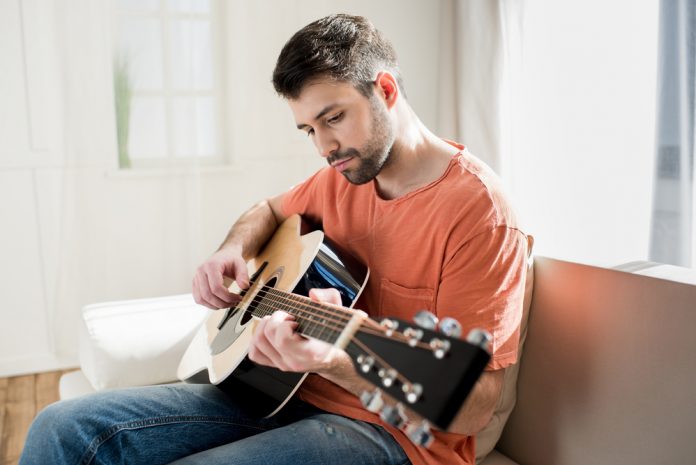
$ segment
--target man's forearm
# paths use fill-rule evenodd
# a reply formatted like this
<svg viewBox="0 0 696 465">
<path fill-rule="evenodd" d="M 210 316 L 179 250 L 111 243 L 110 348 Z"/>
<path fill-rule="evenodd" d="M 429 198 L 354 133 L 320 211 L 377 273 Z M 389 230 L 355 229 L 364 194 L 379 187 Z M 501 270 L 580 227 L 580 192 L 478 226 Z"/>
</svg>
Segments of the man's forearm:
<svg viewBox="0 0 696 465">
<path fill-rule="evenodd" d="M 278 219 L 274 213 L 268 201 L 265 200 L 255 205 L 247 211 L 237 220 L 228 233 L 225 239 L 218 250 L 227 249 L 235 250 L 247 260 L 255 256 L 277 228 L 278 224 Z"/>
</svg>

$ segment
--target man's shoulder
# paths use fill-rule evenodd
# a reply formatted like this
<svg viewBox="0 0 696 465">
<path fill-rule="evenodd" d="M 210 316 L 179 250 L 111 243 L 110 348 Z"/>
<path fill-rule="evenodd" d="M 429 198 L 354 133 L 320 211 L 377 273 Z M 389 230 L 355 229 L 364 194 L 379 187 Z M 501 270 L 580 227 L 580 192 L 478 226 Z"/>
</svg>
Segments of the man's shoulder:
<svg viewBox="0 0 696 465">
<path fill-rule="evenodd" d="M 509 196 L 505 191 L 502 180 L 487 164 L 467 150 L 463 150 L 454 159 L 454 169 L 449 173 L 447 186 L 443 191 L 451 208 L 456 211 L 459 219 L 467 223 L 474 222 L 481 228 L 491 228 L 503 226 L 507 226 L 515 228 L 519 227 L 516 215 Z"/>
</svg>

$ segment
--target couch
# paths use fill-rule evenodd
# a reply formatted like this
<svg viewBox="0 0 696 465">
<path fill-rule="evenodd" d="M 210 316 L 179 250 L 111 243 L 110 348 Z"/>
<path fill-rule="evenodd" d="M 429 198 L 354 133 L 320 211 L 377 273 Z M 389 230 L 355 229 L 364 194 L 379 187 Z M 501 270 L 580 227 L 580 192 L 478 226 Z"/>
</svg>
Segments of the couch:
<svg viewBox="0 0 696 465">
<path fill-rule="evenodd" d="M 534 284 L 528 316 L 527 336 L 518 370 L 516 388 L 508 398 L 509 411 L 493 420 L 501 427 L 481 440 L 496 446 L 482 461 L 483 465 L 528 465 L 685 464 L 696 463 L 696 443 L 693 428 L 696 423 L 696 403 L 691 399 L 696 390 L 696 276 L 693 270 L 641 262 L 608 269 L 537 257 L 534 263 Z M 193 334 L 194 329 L 207 315 L 208 310 L 196 305 L 189 294 L 162 298 L 88 305 L 83 312 L 80 346 L 80 370 L 64 375 L 60 383 L 60 398 L 68 398 L 96 390 L 173 381 L 178 360 Z"/>
</svg>

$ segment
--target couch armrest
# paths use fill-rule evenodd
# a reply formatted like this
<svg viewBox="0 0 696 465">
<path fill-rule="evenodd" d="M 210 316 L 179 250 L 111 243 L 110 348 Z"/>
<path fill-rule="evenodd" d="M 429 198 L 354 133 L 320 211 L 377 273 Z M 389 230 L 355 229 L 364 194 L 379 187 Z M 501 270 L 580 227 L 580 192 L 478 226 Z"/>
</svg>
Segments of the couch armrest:
<svg viewBox="0 0 696 465">
<path fill-rule="evenodd" d="M 615 270 L 653 277 L 686 284 L 692 284 L 696 285 L 696 269 L 677 266 L 646 261 L 634 261 L 614 267 Z"/>
</svg>

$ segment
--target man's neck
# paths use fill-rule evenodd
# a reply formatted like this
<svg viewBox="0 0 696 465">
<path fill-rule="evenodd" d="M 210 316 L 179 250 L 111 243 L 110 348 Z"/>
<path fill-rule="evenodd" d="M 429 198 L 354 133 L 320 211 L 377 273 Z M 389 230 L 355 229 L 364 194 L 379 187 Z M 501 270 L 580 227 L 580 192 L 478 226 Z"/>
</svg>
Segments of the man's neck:
<svg viewBox="0 0 696 465">
<path fill-rule="evenodd" d="M 403 101 L 401 106 L 396 109 L 395 117 L 396 121 L 395 127 L 396 135 L 389 162 L 382 170 L 375 180 L 378 193 L 383 198 L 389 200 L 398 198 L 431 183 L 441 177 L 447 168 L 453 155 L 459 151 L 456 147 L 452 146 L 435 135 L 421 122 L 407 103 Z"/>
</svg>

